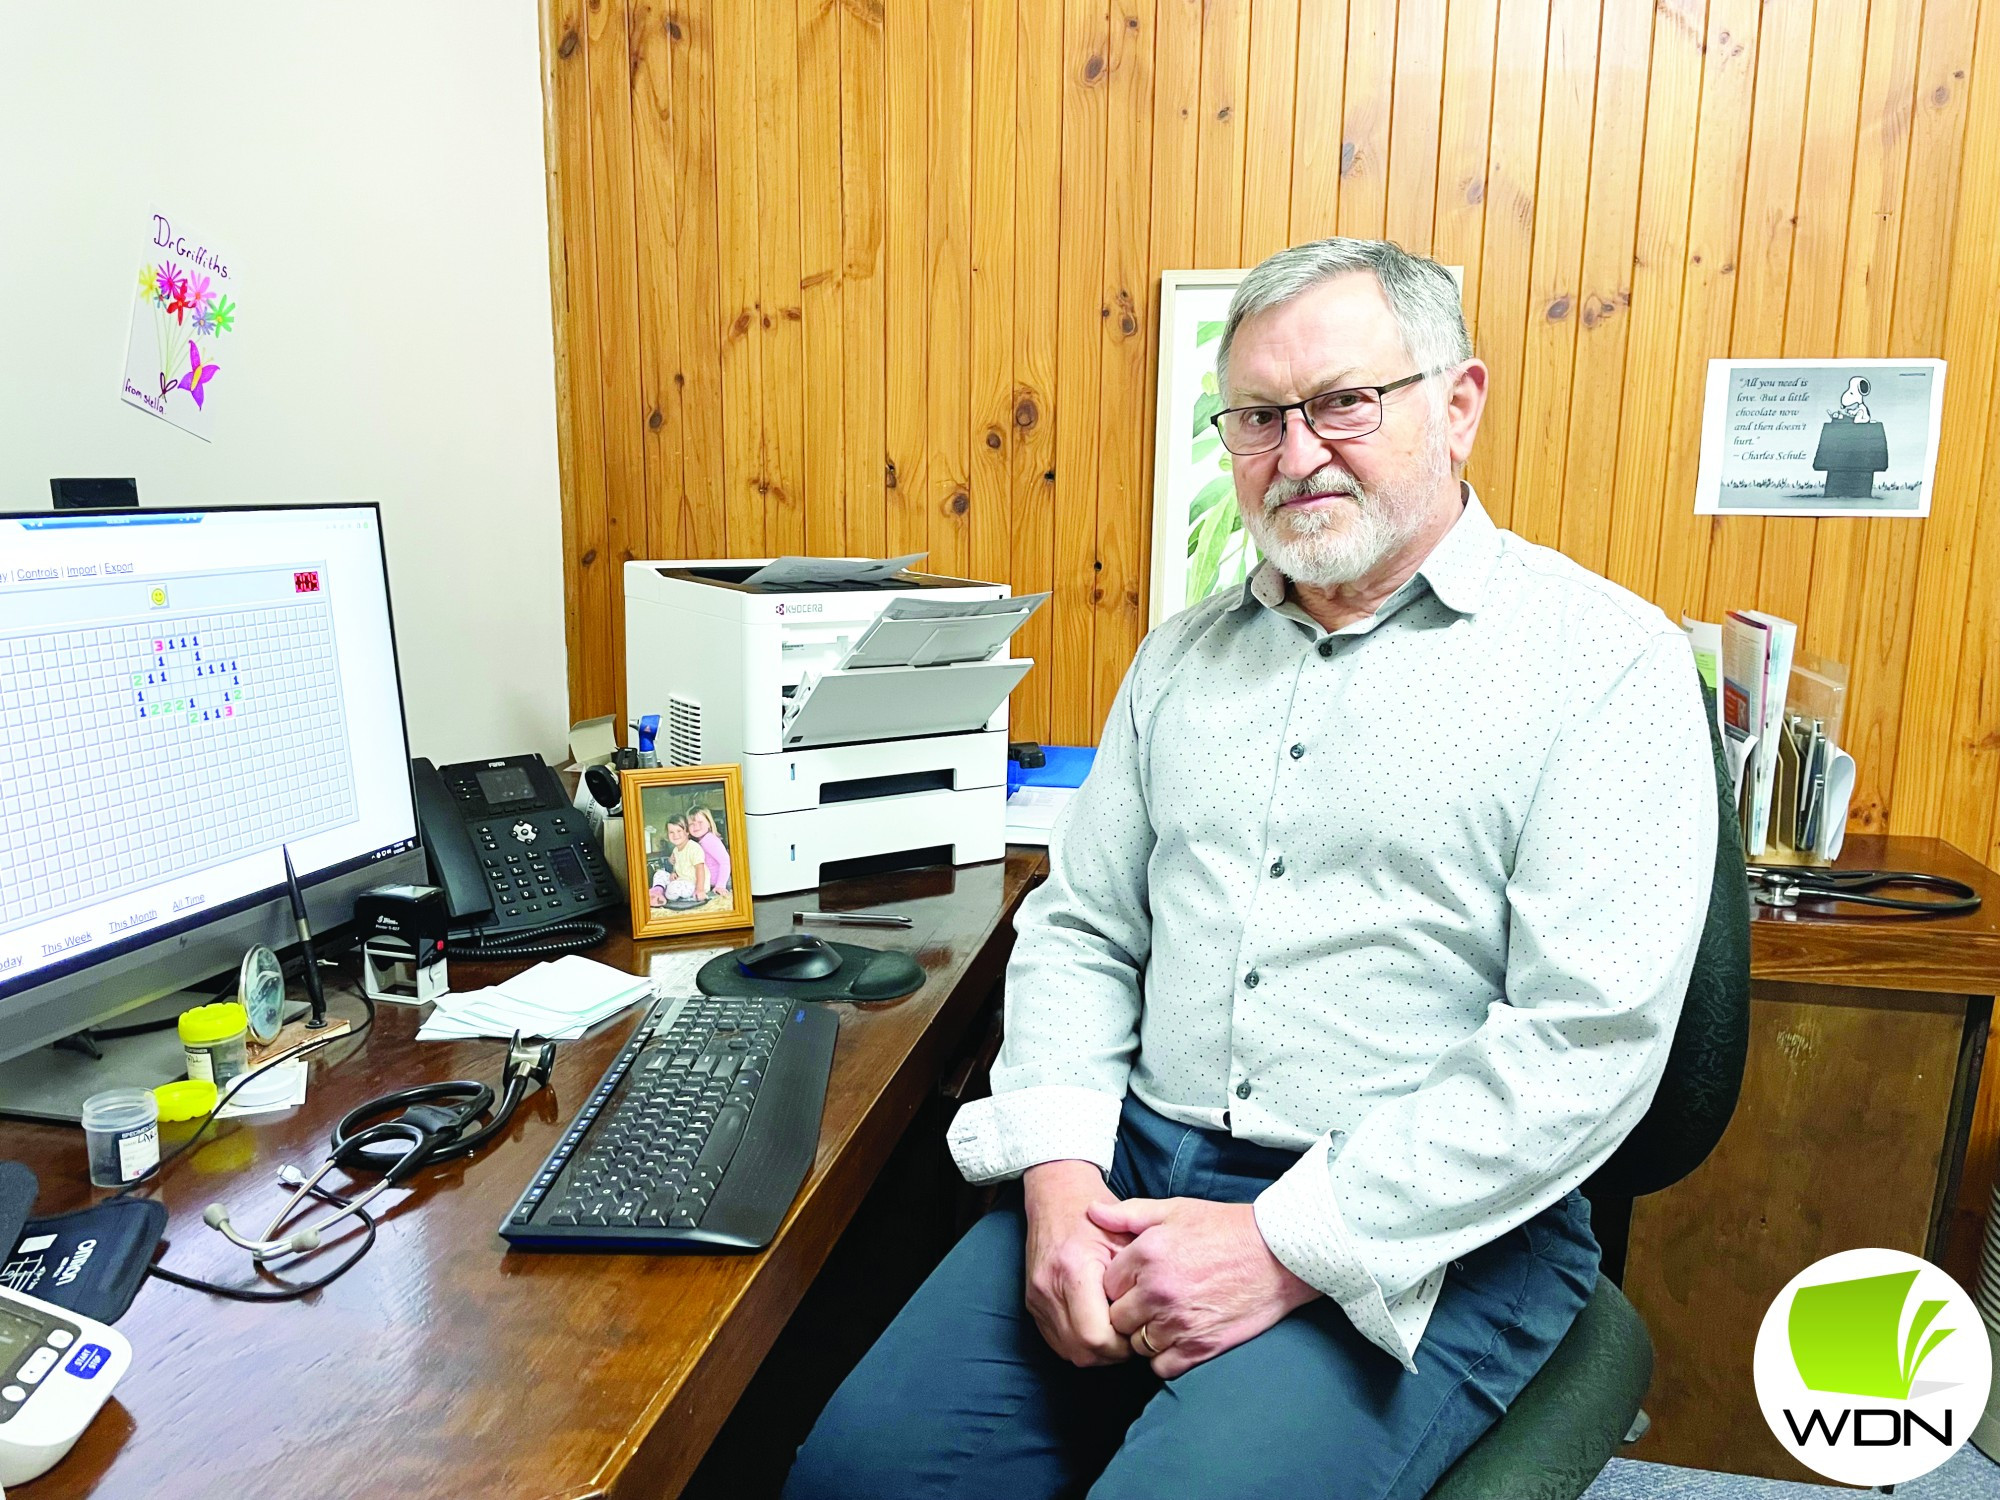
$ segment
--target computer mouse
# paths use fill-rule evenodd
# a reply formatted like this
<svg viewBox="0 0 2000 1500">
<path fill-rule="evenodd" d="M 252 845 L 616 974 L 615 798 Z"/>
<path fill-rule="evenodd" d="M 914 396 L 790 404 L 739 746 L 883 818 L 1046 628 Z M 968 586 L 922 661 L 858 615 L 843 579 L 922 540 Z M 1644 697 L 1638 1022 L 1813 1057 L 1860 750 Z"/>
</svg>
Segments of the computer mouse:
<svg viewBox="0 0 2000 1500">
<path fill-rule="evenodd" d="M 841 968 L 842 956 L 822 938 L 805 934 L 786 934 L 742 950 L 736 956 L 737 965 L 745 975 L 769 980 L 804 981 L 822 978 Z"/>
</svg>

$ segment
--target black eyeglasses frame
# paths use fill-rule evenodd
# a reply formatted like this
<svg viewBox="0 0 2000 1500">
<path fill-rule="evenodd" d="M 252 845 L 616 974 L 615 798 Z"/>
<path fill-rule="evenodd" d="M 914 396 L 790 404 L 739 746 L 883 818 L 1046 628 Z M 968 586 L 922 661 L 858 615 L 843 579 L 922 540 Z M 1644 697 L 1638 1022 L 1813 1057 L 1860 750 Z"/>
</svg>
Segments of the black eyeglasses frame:
<svg viewBox="0 0 2000 1500">
<path fill-rule="evenodd" d="M 1378 431 L 1385 416 L 1385 397 L 1433 376 L 1446 373 L 1448 365 L 1416 373 L 1379 386 L 1360 386 L 1323 391 L 1293 403 L 1253 403 L 1216 412 L 1210 419 L 1223 446 L 1234 456 L 1257 456 L 1283 447 L 1286 429 L 1286 414 L 1296 412 L 1314 435 L 1326 442 L 1346 442 L 1369 436 Z M 1305 408 L 1333 396 L 1368 394 L 1374 395 L 1378 415 L 1375 426 L 1361 432 L 1330 434 L 1322 431 L 1312 420 Z M 1223 419 L 1237 412 L 1254 410 L 1277 411 L 1280 415 L 1276 441 L 1264 447 L 1241 450 L 1231 447 L 1223 427 Z"/>
</svg>

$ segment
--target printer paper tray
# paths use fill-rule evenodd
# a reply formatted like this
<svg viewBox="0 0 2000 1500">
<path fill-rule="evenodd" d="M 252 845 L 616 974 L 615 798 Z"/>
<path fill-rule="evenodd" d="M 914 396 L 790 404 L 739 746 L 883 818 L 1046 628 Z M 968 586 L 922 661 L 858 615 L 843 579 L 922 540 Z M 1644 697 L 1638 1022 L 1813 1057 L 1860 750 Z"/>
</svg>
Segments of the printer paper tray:
<svg viewBox="0 0 2000 1500">
<path fill-rule="evenodd" d="M 784 732 L 783 745 L 786 750 L 863 741 L 980 730 L 1033 664 L 1032 659 L 1012 659 L 919 667 L 880 667 L 829 672 L 815 681 Z"/>
</svg>

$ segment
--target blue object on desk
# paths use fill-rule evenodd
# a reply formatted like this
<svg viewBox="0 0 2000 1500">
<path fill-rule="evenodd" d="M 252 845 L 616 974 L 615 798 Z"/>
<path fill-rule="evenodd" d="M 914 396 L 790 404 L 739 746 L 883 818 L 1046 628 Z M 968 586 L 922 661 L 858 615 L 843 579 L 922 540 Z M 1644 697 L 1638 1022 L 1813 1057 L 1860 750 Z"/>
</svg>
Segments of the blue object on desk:
<svg viewBox="0 0 2000 1500">
<path fill-rule="evenodd" d="M 1023 786 L 1050 786 L 1075 788 L 1082 784 L 1094 759 L 1095 747 L 1072 747 L 1044 745 L 1045 765 L 1026 770 L 1016 761 L 1008 761 L 1007 791 L 1009 796 Z"/>
</svg>

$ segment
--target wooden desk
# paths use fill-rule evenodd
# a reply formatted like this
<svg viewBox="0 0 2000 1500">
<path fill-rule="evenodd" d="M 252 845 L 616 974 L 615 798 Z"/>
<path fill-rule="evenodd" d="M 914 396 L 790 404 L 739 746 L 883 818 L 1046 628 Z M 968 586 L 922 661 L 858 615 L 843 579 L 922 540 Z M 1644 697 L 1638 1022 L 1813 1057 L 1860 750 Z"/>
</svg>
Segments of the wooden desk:
<svg viewBox="0 0 2000 1500">
<path fill-rule="evenodd" d="M 1982 893 L 1981 910 L 1961 918 L 1811 917 L 1757 906 L 1752 928 L 1752 1018 L 1744 1091 L 1728 1130 L 1710 1159 L 1684 1182 L 1635 1204 L 1624 1287 L 1652 1333 L 1658 1357 L 1647 1409 L 1655 1425 L 1629 1456 L 1738 1473 L 1822 1483 L 1773 1440 L 1756 1406 L 1750 1372 L 1756 1333 L 1768 1304 L 1793 1276 L 1824 1256 L 1865 1245 L 1897 1248 L 1935 1260 L 1971 1288 L 2000 1119 L 2000 1087 L 1980 1072 L 1993 996 L 2000 991 L 2000 877 L 1939 839 L 1849 837 L 1840 867 L 1917 870 L 1961 879 Z"/>
<path fill-rule="evenodd" d="M 879 907 L 913 915 L 912 931 L 870 930 L 856 940 L 915 953 L 929 977 L 917 995 L 882 1007 L 845 1007 L 815 1166 L 777 1240 L 763 1253 L 738 1256 L 609 1256 L 506 1253 L 495 1228 L 632 1029 L 629 1019 L 561 1048 L 551 1088 L 527 1100 L 508 1135 L 473 1159 L 428 1173 L 385 1219 L 374 1251 L 338 1283 L 298 1303 L 248 1306 L 149 1281 L 121 1323 L 137 1356 L 115 1399 L 62 1464 L 8 1498 L 244 1496 L 268 1499 L 670 1496 L 682 1486 L 1005 967 L 1015 906 L 1045 868 L 1041 850 L 1018 850 L 995 864 L 884 876 L 758 903 L 758 937 L 789 931 L 794 908 Z M 315 1068 L 308 1106 L 285 1115 L 231 1124 L 168 1172 L 160 1195 L 172 1210 L 165 1264 L 212 1281 L 248 1283 L 250 1260 L 200 1222 L 207 1203 L 226 1202 L 236 1223 L 260 1231 L 281 1200 L 274 1173 L 282 1163 L 317 1164 L 333 1120 L 368 1097 L 430 1079 L 497 1076 L 498 1043 L 415 1043 L 413 1010 L 389 1005 L 353 1060 Z M 72 1129 L 0 1123 L 0 1156 L 24 1160 L 41 1177 L 43 1213 L 89 1202 L 80 1137 Z M 749 941 L 745 934 L 714 934 L 670 945 L 615 938 L 592 956 L 639 973 L 660 948 Z M 491 982 L 503 969 L 453 963 L 455 988 Z"/>
</svg>

